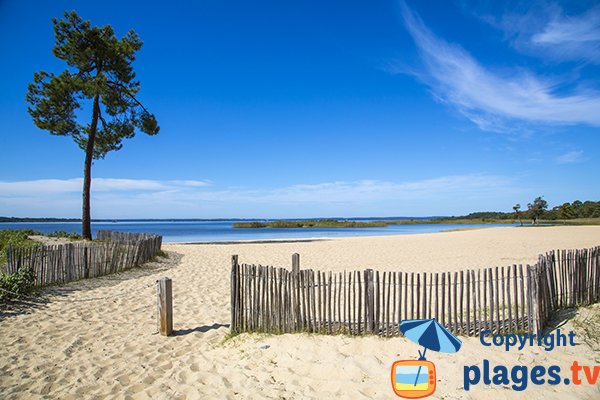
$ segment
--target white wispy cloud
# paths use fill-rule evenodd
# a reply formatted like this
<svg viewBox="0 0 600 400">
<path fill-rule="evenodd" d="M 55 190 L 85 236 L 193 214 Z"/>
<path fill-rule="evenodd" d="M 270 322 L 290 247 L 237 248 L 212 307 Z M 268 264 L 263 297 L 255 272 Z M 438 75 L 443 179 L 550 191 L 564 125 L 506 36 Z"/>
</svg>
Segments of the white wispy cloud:
<svg viewBox="0 0 600 400">
<path fill-rule="evenodd" d="M 262 201 L 272 201 L 298 203 L 304 202 L 327 201 L 353 203 L 357 203 L 378 200 L 400 200 L 422 198 L 429 196 L 441 196 L 451 194 L 463 196 L 475 193 L 484 193 L 505 186 L 509 183 L 508 179 L 496 176 L 475 175 L 449 176 L 401 183 L 372 180 L 297 185 L 273 190 L 267 193 L 258 194 L 254 193 L 248 193 L 249 197 Z"/>
<path fill-rule="evenodd" d="M 155 180 L 135 179 L 95 178 L 92 181 L 92 187 L 94 191 L 104 192 L 105 191 L 152 191 L 179 190 L 185 188 L 190 188 L 203 187 L 209 185 L 208 181 L 183 180 L 161 181 Z M 56 193 L 66 193 L 81 192 L 83 183 L 83 178 L 75 178 L 71 179 L 47 179 L 9 182 L 7 181 L 0 181 L 0 196 L 15 196 L 39 193 L 51 194 Z"/>
<path fill-rule="evenodd" d="M 506 131 L 511 129 L 510 125 L 516 121 L 527 124 L 586 124 L 600 127 L 600 92 L 592 89 L 579 86 L 568 94 L 559 94 L 570 82 L 537 75 L 533 72 L 518 68 L 498 72 L 484 66 L 460 46 L 449 43 L 435 36 L 424 23 L 406 4 L 402 3 L 402 12 L 406 28 L 415 42 L 424 66 L 423 71 L 416 74 L 418 78 L 430 86 L 436 97 L 452 105 L 482 129 L 496 131 Z M 554 34 L 549 30 L 545 40 L 550 41 Z"/>
<path fill-rule="evenodd" d="M 600 5 L 593 5 L 586 10 L 581 11 L 585 3 L 572 2 L 569 6 L 574 6 L 578 11 L 565 11 L 561 5 L 555 1 L 536 0 L 515 4 L 508 3 L 501 7 L 494 3 L 478 3 L 479 7 L 464 8 L 466 12 L 478 18 L 503 32 L 506 40 L 517 50 L 530 56 L 541 58 L 547 61 L 562 63 L 567 62 L 580 62 L 596 64 L 600 64 Z"/>
<path fill-rule="evenodd" d="M 577 43 L 577 45 L 586 43 L 593 44 L 600 42 L 600 6 L 595 6 L 580 16 L 570 16 L 560 15 L 555 17 L 555 19 L 549 22 L 541 33 L 534 35 L 532 39 L 535 43 L 541 44 L 560 45 Z"/>
<path fill-rule="evenodd" d="M 557 157 L 556 160 L 559 164 L 570 164 L 577 163 L 581 162 L 585 160 L 583 154 L 585 153 L 581 150 L 573 150 L 575 151 L 570 151 Z"/>
<path fill-rule="evenodd" d="M 354 215 L 428 215 L 433 212 L 468 209 L 483 203 L 493 203 L 504 196 L 511 197 L 517 192 L 513 180 L 500 176 L 479 174 L 438 177 L 416 181 L 394 182 L 375 180 L 323 182 L 262 189 L 234 188 L 220 188 L 197 181 L 157 181 L 97 178 L 93 183 L 92 196 L 92 210 L 94 218 L 113 218 L 226 217 L 296 217 Z M 0 215 L 31 216 L 77 216 L 81 205 L 81 183 L 79 179 L 55 179 L 12 182 L 0 182 Z"/>
<path fill-rule="evenodd" d="M 531 41 L 534 45 L 542 47 L 557 59 L 586 60 L 596 64 L 600 63 L 600 5 L 580 16 L 570 17 L 562 15 L 558 16 L 547 24 L 542 31 L 533 35 Z"/>
</svg>

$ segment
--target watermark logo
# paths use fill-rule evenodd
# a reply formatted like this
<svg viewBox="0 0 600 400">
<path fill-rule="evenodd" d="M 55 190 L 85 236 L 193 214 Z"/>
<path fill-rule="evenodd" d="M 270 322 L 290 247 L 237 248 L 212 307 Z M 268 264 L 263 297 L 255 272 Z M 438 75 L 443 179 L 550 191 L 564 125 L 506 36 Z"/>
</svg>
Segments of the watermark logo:
<svg viewBox="0 0 600 400">
<path fill-rule="evenodd" d="M 451 353 L 457 352 L 461 348 L 462 342 L 434 319 L 424 319 L 420 320 L 405 320 L 400 323 L 400 330 L 407 338 L 424 347 L 423 351 L 419 351 L 419 360 L 400 360 L 393 363 L 391 370 L 391 382 L 394 393 L 399 397 L 411 399 L 428 397 L 434 393 L 436 388 L 436 368 L 433 362 L 426 360 L 425 355 L 428 350 Z"/>
<path fill-rule="evenodd" d="M 481 365 L 464 365 L 464 388 L 467 392 L 476 384 L 492 385 L 501 385 L 516 391 L 526 390 L 529 384 L 540 385 L 579 385 L 584 384 L 595 385 L 600 378 L 600 365 L 581 365 L 577 360 L 573 361 L 569 369 L 570 373 L 561 373 L 561 367 L 557 365 L 546 366 L 542 365 L 515 365 L 511 366 L 499 365 L 493 365 L 489 360 L 484 359 Z M 508 352 L 512 350 L 521 351 L 527 347 L 538 346 L 549 352 L 558 347 L 575 346 L 575 332 L 564 333 L 559 329 L 547 334 L 494 334 L 489 330 L 482 331 L 479 336 L 481 345 L 485 347 L 497 346 Z"/>
<path fill-rule="evenodd" d="M 428 397 L 434 393 L 436 388 L 436 371 L 434 363 L 426 360 L 402 360 L 394 362 L 392 366 L 392 382 L 394 393 L 400 397 L 411 399 Z"/>
</svg>

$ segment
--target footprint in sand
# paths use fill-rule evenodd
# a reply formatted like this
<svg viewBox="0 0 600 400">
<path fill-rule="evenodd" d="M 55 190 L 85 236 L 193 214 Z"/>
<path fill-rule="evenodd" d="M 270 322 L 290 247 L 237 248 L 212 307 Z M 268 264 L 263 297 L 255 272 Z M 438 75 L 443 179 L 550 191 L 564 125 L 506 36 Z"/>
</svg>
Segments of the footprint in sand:
<svg viewBox="0 0 600 400">
<path fill-rule="evenodd" d="M 175 381 L 178 383 L 186 384 L 187 383 L 190 381 L 190 374 L 186 371 L 185 370 L 178 372 L 175 376 Z"/>
</svg>

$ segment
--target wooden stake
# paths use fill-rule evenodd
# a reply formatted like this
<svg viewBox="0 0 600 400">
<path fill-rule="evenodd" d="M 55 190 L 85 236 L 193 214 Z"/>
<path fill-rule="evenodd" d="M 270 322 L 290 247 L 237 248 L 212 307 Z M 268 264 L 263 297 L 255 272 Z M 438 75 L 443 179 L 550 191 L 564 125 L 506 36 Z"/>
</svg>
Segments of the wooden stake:
<svg viewBox="0 0 600 400">
<path fill-rule="evenodd" d="M 172 299 L 172 283 L 171 279 L 165 277 L 158 281 L 158 310 L 160 322 L 160 334 L 164 336 L 169 336 L 173 334 L 173 322 Z"/>
</svg>

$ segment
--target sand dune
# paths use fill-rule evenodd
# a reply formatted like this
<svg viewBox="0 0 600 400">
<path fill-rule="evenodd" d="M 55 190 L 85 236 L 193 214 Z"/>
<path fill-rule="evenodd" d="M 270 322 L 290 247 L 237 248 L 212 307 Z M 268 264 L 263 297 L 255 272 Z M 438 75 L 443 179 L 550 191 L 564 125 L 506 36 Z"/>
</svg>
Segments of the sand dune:
<svg viewBox="0 0 600 400">
<path fill-rule="evenodd" d="M 231 254 L 238 254 L 241 262 L 290 267 L 292 252 L 301 253 L 301 267 L 337 271 L 370 267 L 382 270 L 417 271 L 442 271 L 535 262 L 539 253 L 552 249 L 582 248 L 600 245 L 600 227 L 554 227 L 550 228 L 500 228 L 404 236 L 332 239 L 297 242 L 205 245 L 171 244 L 163 245 L 170 257 L 124 273 L 48 289 L 43 292 L 43 300 L 2 311 L 0 322 L 0 397 L 4 399 L 70 399 L 93 398 L 155 399 L 330 398 L 353 399 L 394 399 L 389 380 L 389 370 L 394 360 L 416 357 L 418 346 L 403 338 L 325 336 L 301 334 L 273 336 L 243 334 L 228 340 L 229 306 L 229 272 Z M 530 385 L 525 392 L 517 392 L 506 386 L 476 384 L 468 393 L 463 390 L 463 367 L 489 360 L 492 365 L 559 365 L 565 372 L 574 360 L 585 365 L 600 365 L 599 349 L 582 327 L 597 321 L 600 307 L 596 306 L 560 314 L 565 320 L 561 330 L 576 329 L 578 345 L 548 352 L 538 347 L 508 352 L 498 348 L 483 348 L 477 338 L 462 338 L 464 345 L 460 352 L 452 355 L 433 352 L 429 358 L 438 367 L 438 388 L 433 398 L 558 399 L 600 398 L 600 381 L 595 385 Z M 165 275 L 173 279 L 174 322 L 177 335 L 167 338 L 157 335 L 154 282 Z"/>
</svg>

